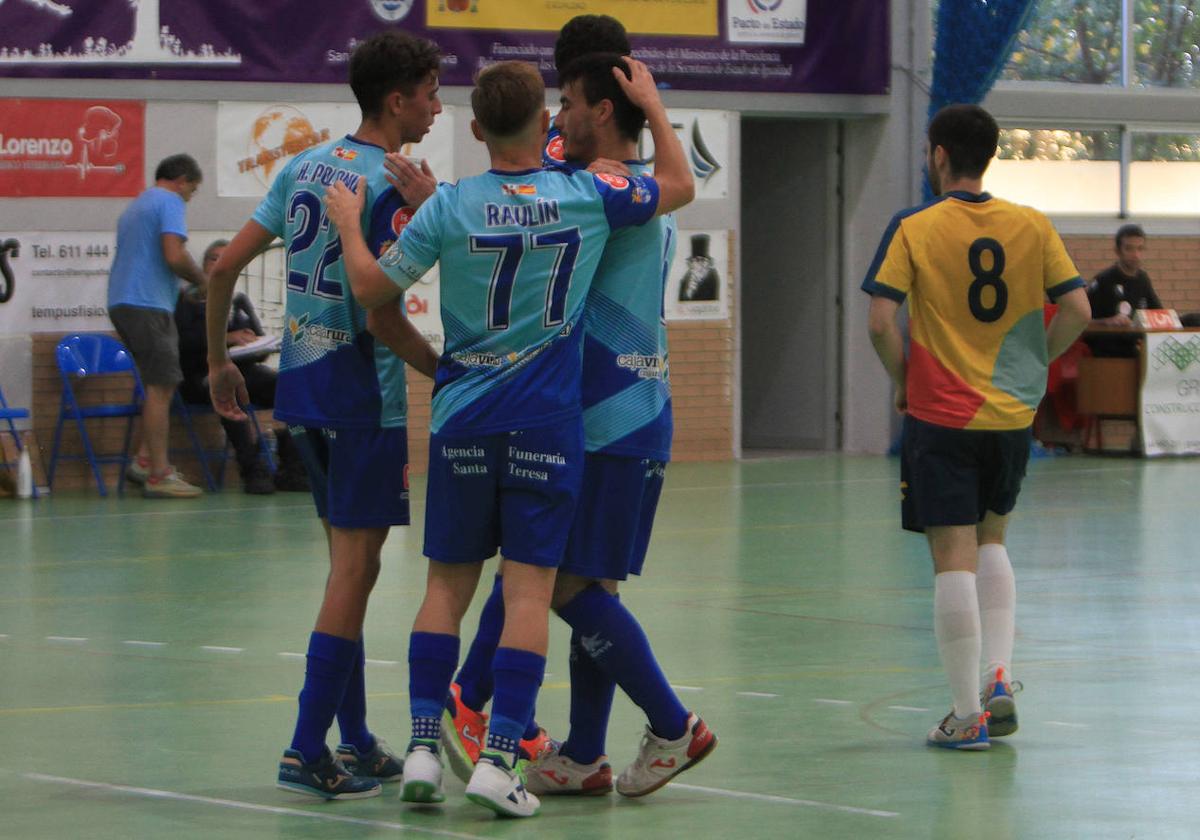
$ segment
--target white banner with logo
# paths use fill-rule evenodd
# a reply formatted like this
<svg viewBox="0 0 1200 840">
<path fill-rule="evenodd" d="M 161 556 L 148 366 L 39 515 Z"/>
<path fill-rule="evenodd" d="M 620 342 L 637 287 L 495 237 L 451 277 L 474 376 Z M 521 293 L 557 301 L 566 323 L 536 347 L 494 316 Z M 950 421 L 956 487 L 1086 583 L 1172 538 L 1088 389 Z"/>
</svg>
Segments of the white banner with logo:
<svg viewBox="0 0 1200 840">
<path fill-rule="evenodd" d="M 107 231 L 90 233 L 17 232 L 0 234 L 0 335 L 20 335 L 41 332 L 112 330 L 106 307 L 108 275 L 114 252 L 115 233 Z"/>
<path fill-rule="evenodd" d="M 674 261 L 669 271 L 665 288 L 664 311 L 667 320 L 724 320 L 729 318 L 729 282 L 731 275 L 729 240 L 731 232 L 726 230 L 694 230 L 680 229 Z"/>
<path fill-rule="evenodd" d="M 1148 456 L 1191 454 L 1200 454 L 1200 332 L 1168 332 L 1146 334 L 1146 367 L 1141 399 L 1141 428 L 1144 455 Z"/>
<path fill-rule="evenodd" d="M 296 155 L 308 148 L 351 133 L 359 126 L 360 114 L 357 105 L 350 103 L 265 103 L 221 102 L 218 107 L 217 123 L 218 145 L 218 195 L 225 197 L 259 197 L 264 195 L 276 174 Z M 454 109 L 446 108 L 435 120 L 433 128 L 419 144 L 405 144 L 401 152 L 411 156 L 425 158 L 438 180 L 455 181 L 453 162 Z"/>
<path fill-rule="evenodd" d="M 730 112 L 714 110 L 699 110 L 669 109 L 668 115 L 682 143 L 691 165 L 696 187 L 696 200 L 723 199 L 728 196 L 731 147 L 730 128 Z M 644 129 L 638 145 L 639 157 L 652 162 L 654 154 L 654 144 L 649 131 Z"/>
<path fill-rule="evenodd" d="M 798 45 L 805 43 L 807 0 L 729 0 L 726 4 L 726 18 L 728 37 L 731 43 Z"/>
</svg>

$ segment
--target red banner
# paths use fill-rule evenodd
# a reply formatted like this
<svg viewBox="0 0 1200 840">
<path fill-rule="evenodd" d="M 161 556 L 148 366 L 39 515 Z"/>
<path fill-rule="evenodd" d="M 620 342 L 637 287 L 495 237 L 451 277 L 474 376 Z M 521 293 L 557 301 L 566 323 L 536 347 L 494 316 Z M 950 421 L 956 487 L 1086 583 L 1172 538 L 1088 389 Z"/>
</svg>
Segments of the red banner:
<svg viewBox="0 0 1200 840">
<path fill-rule="evenodd" d="M 118 101 L 24 99 L 0 99 L 0 197 L 125 197 L 138 195 L 145 186 L 144 159 L 144 101 Z"/>
</svg>

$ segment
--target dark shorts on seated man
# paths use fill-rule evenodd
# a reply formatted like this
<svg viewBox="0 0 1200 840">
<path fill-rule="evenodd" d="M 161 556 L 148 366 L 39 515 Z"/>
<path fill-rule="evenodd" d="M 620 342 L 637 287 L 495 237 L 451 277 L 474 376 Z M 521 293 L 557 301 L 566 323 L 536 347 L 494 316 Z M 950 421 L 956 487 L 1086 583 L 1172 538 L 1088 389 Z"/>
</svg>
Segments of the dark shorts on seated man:
<svg viewBox="0 0 1200 840">
<path fill-rule="evenodd" d="M 176 387 L 183 379 L 180 363 L 178 334 L 173 314 L 168 311 L 146 307 L 122 305 L 112 307 L 109 311 L 109 316 L 123 343 L 132 355 L 143 384 L 171 388 Z"/>
<path fill-rule="evenodd" d="M 1032 439 L 1032 429 L 995 431 L 956 429 L 935 425 L 906 415 L 902 435 L 901 469 L 902 523 L 905 530 L 922 532 L 928 527 L 974 525 L 982 521 L 987 511 L 1000 515 L 1008 515 L 1015 506 L 1026 470 Z"/>
<path fill-rule="evenodd" d="M 410 524 L 409 503 L 407 433 L 405 426 L 374 429 L 334 429 L 290 426 L 289 431 L 304 464 L 319 517 L 339 528 L 376 528 Z"/>
<path fill-rule="evenodd" d="M 458 437 L 431 434 L 424 552 L 430 559 L 445 563 L 478 563 L 495 555 L 498 549 L 504 559 L 544 567 L 557 567 L 562 559 L 579 495 L 583 469 L 583 429 L 579 417 L 552 426 L 516 431 Z"/>
</svg>

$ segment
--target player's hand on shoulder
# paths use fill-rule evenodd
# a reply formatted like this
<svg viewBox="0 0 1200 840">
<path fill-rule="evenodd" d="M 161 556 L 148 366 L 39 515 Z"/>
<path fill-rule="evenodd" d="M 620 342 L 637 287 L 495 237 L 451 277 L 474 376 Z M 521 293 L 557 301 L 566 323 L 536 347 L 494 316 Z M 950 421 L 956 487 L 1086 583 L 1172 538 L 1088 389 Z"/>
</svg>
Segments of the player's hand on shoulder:
<svg viewBox="0 0 1200 840">
<path fill-rule="evenodd" d="M 632 173 L 628 166 L 620 161 L 603 158 L 597 158 L 588 166 L 587 171 L 593 174 L 605 174 L 626 177 L 631 177 Z"/>
<path fill-rule="evenodd" d="M 399 191 L 408 205 L 418 209 L 436 190 L 438 182 L 427 161 L 421 158 L 419 166 L 406 156 L 398 153 L 388 153 L 385 157 L 386 176 L 389 183 Z"/>
<path fill-rule="evenodd" d="M 342 181 L 335 181 L 325 192 L 326 214 L 341 234 L 350 229 L 360 230 L 360 220 L 365 201 L 365 178 L 360 177 L 353 193 Z"/>
</svg>

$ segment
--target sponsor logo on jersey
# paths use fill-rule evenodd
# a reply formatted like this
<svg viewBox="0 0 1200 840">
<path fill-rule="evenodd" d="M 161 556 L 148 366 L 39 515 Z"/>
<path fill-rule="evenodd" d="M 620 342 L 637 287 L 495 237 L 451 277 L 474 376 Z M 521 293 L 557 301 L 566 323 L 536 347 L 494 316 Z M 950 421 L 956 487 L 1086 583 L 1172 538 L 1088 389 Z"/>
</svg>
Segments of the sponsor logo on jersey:
<svg viewBox="0 0 1200 840">
<path fill-rule="evenodd" d="M 384 255 L 379 260 L 380 265 L 386 268 L 392 268 L 398 266 L 404 258 L 404 254 L 398 242 L 394 242 Z"/>
<path fill-rule="evenodd" d="M 561 135 L 557 135 L 551 138 L 547 145 L 545 150 L 547 157 L 557 162 L 564 163 L 566 159 L 563 139 Z"/>
<path fill-rule="evenodd" d="M 358 155 L 357 151 L 340 146 L 337 146 L 333 151 L 334 156 L 340 159 L 348 161 L 352 161 L 356 159 Z"/>
<path fill-rule="evenodd" d="M 614 189 L 621 190 L 627 189 L 630 183 L 628 179 L 619 175 L 614 175 L 607 173 L 599 173 L 594 176 Z"/>
<path fill-rule="evenodd" d="M 632 203 L 641 204 L 650 203 L 652 199 L 652 195 L 649 189 L 637 183 L 634 187 L 631 197 Z"/>
<path fill-rule="evenodd" d="M 537 191 L 536 186 L 532 184 L 513 184 L 505 183 L 501 185 L 503 194 L 512 196 L 519 195 L 536 195 Z"/>
</svg>

